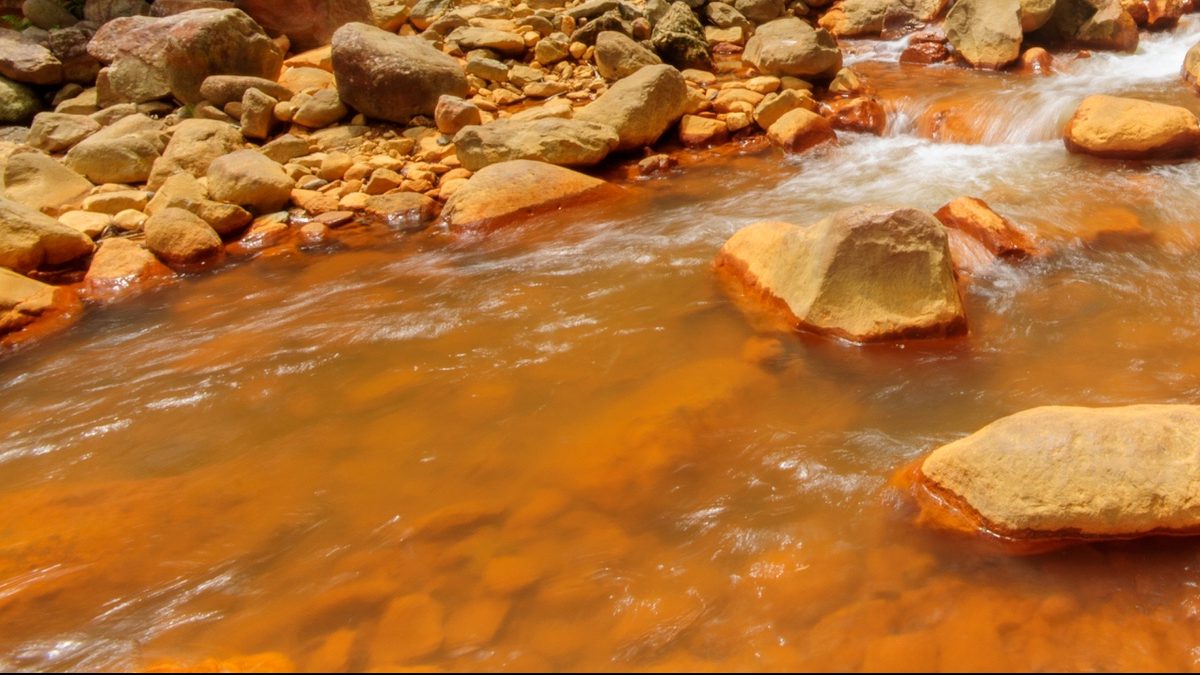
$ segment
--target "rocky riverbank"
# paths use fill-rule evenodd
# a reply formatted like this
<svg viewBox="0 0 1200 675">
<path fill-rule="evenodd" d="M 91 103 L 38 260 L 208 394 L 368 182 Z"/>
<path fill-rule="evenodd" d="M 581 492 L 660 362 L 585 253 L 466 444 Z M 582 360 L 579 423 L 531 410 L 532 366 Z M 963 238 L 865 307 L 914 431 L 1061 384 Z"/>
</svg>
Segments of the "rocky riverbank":
<svg viewBox="0 0 1200 675">
<path fill-rule="evenodd" d="M 0 226 L 0 265 L 10 270 L 0 302 L 5 347 L 42 333 L 31 324 L 64 325 L 86 305 L 104 304 L 268 248 L 337 247 L 373 227 L 381 234 L 421 229 L 441 219 L 451 227 L 479 227 L 573 202 L 596 183 L 578 169 L 612 177 L 661 174 L 677 162 L 680 148 L 776 146 L 790 153 L 837 141 L 838 131 L 884 133 L 888 107 L 853 68 L 844 67 L 839 40 L 859 36 L 891 38 L 911 34 L 900 60 L 1048 73 L 1054 60 L 1045 49 L 1134 49 L 1139 26 L 1167 28 L 1192 6 L 1179 0 L 984 3 L 898 0 L 683 2 L 610 0 L 458 3 L 445 0 L 298 2 L 281 12 L 278 3 L 249 0 L 88 0 L 82 3 L 26 0 L 0 33 L 0 121 L 13 125 L 0 130 L 4 221 Z M 1114 157 L 1194 157 L 1197 131 L 1191 113 L 1136 109 L 1112 113 L 1126 138 L 1113 147 L 1084 137 L 1112 138 L 1092 110 L 1120 104 L 1090 99 L 1066 134 L 1070 150 Z M 984 249 L 967 237 L 950 236 L 960 272 Z M 514 161 L 532 161 L 569 168 L 500 169 Z M 1141 124 L 1148 114 L 1168 129 Z M 543 179 L 563 188 L 541 190 Z"/>
</svg>

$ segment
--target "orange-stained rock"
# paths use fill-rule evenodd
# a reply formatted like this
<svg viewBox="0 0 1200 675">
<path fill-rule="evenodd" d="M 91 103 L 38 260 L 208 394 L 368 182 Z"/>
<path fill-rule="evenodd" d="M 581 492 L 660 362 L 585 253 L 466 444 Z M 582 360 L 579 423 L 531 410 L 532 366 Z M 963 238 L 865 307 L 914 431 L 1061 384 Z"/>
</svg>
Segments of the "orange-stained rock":
<svg viewBox="0 0 1200 675">
<path fill-rule="evenodd" d="M 964 95 L 945 97 L 935 101 L 919 114 L 916 120 L 916 132 L 918 136 L 942 143 L 978 144 L 982 142 L 985 129 L 984 120 L 973 113 L 974 99 Z"/>
<path fill-rule="evenodd" d="M 1200 125 L 1195 114 L 1185 108 L 1140 100 L 1103 95 L 1093 95 L 1082 102 L 1067 125 L 1064 134 L 1064 140 L 1068 151 L 1113 159 L 1164 159 L 1194 157 L 1200 149 Z"/>
<path fill-rule="evenodd" d="M 304 662 L 306 672 L 342 672 L 349 669 L 352 656 L 352 652 L 358 637 L 357 631 L 347 628 L 341 628 L 327 635 Z"/>
<path fill-rule="evenodd" d="M 445 632 L 446 647 L 452 650 L 466 648 L 477 648 L 490 644 L 503 625 L 511 608 L 511 602 L 506 599 L 483 597 L 461 604 L 453 608 L 446 621 Z"/>
<path fill-rule="evenodd" d="M 885 109 L 878 99 L 872 96 L 860 96 L 852 98 L 834 99 L 827 102 L 832 112 L 832 122 L 834 129 L 870 133 L 877 135 L 882 135 L 887 125 L 887 115 Z"/>
<path fill-rule="evenodd" d="M 972 435 L 936 449 L 912 468 L 912 487 L 926 521 L 952 529 L 983 532 L 1004 541 L 1043 544 L 1102 539 L 1124 539 L 1153 534 L 1194 534 L 1200 531 L 1200 504 L 1194 487 L 1200 480 L 1200 407 L 1187 405 L 1135 405 L 1109 408 L 1050 406 L 1031 409 L 997 420 Z"/>
<path fill-rule="evenodd" d="M 1146 27 L 1151 30 L 1161 30 L 1174 27 L 1186 11 L 1190 10 L 1189 0 L 1146 0 Z"/>
<path fill-rule="evenodd" d="M 27 206 L 5 198 L 0 198 L 0 266 L 23 272 L 41 268 L 59 266 L 79 259 L 93 252 L 95 245 L 87 235 L 60 223 L 54 219 Z"/>
<path fill-rule="evenodd" d="M 372 666 L 392 667 L 432 655 L 442 648 L 444 640 L 443 622 L 445 611 L 442 605 L 427 595 L 414 594 L 396 598 L 387 607 L 379 620 L 369 651 Z"/>
<path fill-rule="evenodd" d="M 960 230 L 979 240 L 995 256 L 1020 257 L 1037 254 L 1037 247 L 1027 235 L 1010 221 L 994 211 L 982 200 L 972 197 L 964 196 L 950 202 L 939 209 L 934 215 L 947 227 Z"/>
<path fill-rule="evenodd" d="M 728 139 L 728 126 L 721 120 L 693 115 L 684 115 L 679 126 L 679 136 L 682 143 L 687 146 L 694 147 L 700 147 L 720 143 Z"/>
<path fill-rule="evenodd" d="M 110 238 L 102 241 L 85 276 L 83 294 L 90 300 L 101 302 L 110 302 L 136 294 L 167 282 L 174 278 L 175 274 L 158 260 L 155 255 L 142 245 L 125 238 Z"/>
<path fill-rule="evenodd" d="M 1187 51 L 1182 68 L 1182 74 L 1184 79 L 1198 89 L 1200 89 L 1200 42 Z"/>
<path fill-rule="evenodd" d="M 0 268 L 0 335 L 17 330 L 33 322 L 42 316 L 60 308 L 67 295 L 72 295 L 69 290 L 49 285 L 4 268 Z"/>
<path fill-rule="evenodd" d="M 999 260 L 987 247 L 983 242 L 961 230 L 951 228 L 947 228 L 946 232 L 951 257 L 956 271 L 962 276 L 973 277 L 985 272 Z"/>
<path fill-rule="evenodd" d="M 1049 52 L 1041 47 L 1031 47 L 1023 52 L 1020 58 L 1021 72 L 1029 74 L 1042 75 L 1050 75 L 1053 71 L 1053 59 Z"/>
<path fill-rule="evenodd" d="M 483 580 L 484 587 L 493 592 L 503 595 L 509 595 L 525 589 L 537 582 L 544 574 L 541 562 L 530 557 L 524 556 L 509 555 L 496 557 L 490 560 L 484 569 Z"/>
<path fill-rule="evenodd" d="M 143 668 L 141 672 L 154 673 L 267 673 L 295 672 L 296 665 L 286 656 L 278 652 L 264 652 L 256 654 L 237 656 L 225 659 L 212 658 L 190 663 L 179 661 L 160 661 Z"/>
<path fill-rule="evenodd" d="M 1154 238 L 1154 232 L 1144 226 L 1138 215 L 1130 209 L 1120 206 L 1102 206 L 1089 211 L 1082 223 L 1082 228 L 1076 232 L 1084 243 L 1103 246 L 1124 242 L 1145 241 Z"/>
<path fill-rule="evenodd" d="M 824 143 L 836 141 L 836 134 L 830 122 L 820 115 L 803 108 L 796 108 L 782 115 L 767 131 L 768 138 L 775 144 L 790 152 L 800 152 Z"/>
<path fill-rule="evenodd" d="M 739 230 L 722 248 L 715 262 L 718 271 L 735 284 L 759 296 L 766 304 L 788 317 L 794 326 L 862 342 L 955 335 L 966 331 L 966 319 L 950 256 L 945 229 L 933 216 L 915 209 L 877 206 L 847 208 L 807 228 L 779 222 L 758 223 Z"/>
<path fill-rule="evenodd" d="M 531 160 L 515 160 L 489 165 L 473 174 L 466 184 L 457 190 L 447 202 L 442 215 L 452 228 L 463 228 L 502 225 L 548 211 L 555 210 L 620 193 L 620 189 L 604 181 L 566 168 Z"/>
<path fill-rule="evenodd" d="M 915 35 L 911 40 L 900 56 L 900 63 L 925 64 L 939 63 L 950 58 L 950 52 L 944 41 L 928 40 L 917 40 Z"/>
</svg>

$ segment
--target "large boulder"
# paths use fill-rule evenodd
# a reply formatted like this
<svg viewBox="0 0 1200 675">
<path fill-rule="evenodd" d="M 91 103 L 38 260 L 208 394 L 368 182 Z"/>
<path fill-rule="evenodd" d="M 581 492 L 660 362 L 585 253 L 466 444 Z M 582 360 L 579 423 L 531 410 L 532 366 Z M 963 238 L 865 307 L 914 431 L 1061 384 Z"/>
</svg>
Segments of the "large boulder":
<svg viewBox="0 0 1200 675">
<path fill-rule="evenodd" d="M 157 190 L 168 178 L 182 171 L 198 178 L 206 175 L 210 164 L 217 158 L 244 148 L 244 140 L 237 127 L 223 121 L 200 119 L 187 119 L 178 124 L 163 153 L 154 163 L 149 176 L 147 188 Z"/>
<path fill-rule="evenodd" d="M 39 152 L 27 152 L 10 156 L 3 169 L 4 192 L 7 197 L 39 211 L 58 213 L 66 206 L 78 205 L 93 188 L 93 184 L 55 159 Z"/>
<path fill-rule="evenodd" d="M 17 330 L 33 322 L 46 313 L 56 309 L 61 305 L 60 294 L 66 291 L 22 275 L 7 269 L 0 268 L 0 335 Z"/>
<path fill-rule="evenodd" d="M 532 120 L 497 120 L 488 124 L 466 126 L 453 137 L 457 155 L 464 168 L 475 171 L 496 163 L 524 159 L 565 166 L 591 166 L 603 160 L 619 143 L 618 133 L 607 124 L 577 119 L 544 118 Z"/>
<path fill-rule="evenodd" d="M 126 117 L 99 131 L 72 147 L 65 157 L 66 166 L 97 184 L 110 183 L 142 183 L 148 179 L 155 161 L 159 158 L 165 145 L 161 132 L 161 123 L 139 113 Z"/>
<path fill-rule="evenodd" d="M 220 257 L 223 252 L 222 241 L 216 232 L 201 218 L 184 209 L 169 207 L 149 217 L 145 223 L 146 246 L 158 258 L 169 265 L 182 266 L 197 264 L 213 260 Z"/>
<path fill-rule="evenodd" d="M 628 36 L 616 31 L 604 31 L 598 35 L 595 44 L 595 60 L 598 73 L 607 80 L 618 80 L 633 74 L 644 66 L 663 63 L 657 55 Z"/>
<path fill-rule="evenodd" d="M 207 172 L 208 189 L 211 197 L 215 200 L 237 205 L 256 213 L 266 213 L 277 211 L 287 204 L 295 185 L 281 165 L 255 150 L 240 150 L 212 161 Z"/>
<path fill-rule="evenodd" d="M 352 23 L 339 28 L 333 37 L 332 60 L 340 97 L 343 103 L 372 118 L 402 123 L 416 115 L 433 115 L 440 95 L 466 97 L 469 91 L 465 74 L 455 59 L 433 48 L 428 41 L 418 37 L 402 37 L 363 23 Z"/>
<path fill-rule="evenodd" d="M 966 320 L 943 226 L 932 216 L 916 209 L 865 206 L 845 209 L 807 228 L 780 222 L 762 222 L 743 228 L 724 244 L 716 260 L 717 270 L 740 291 L 751 297 L 761 298 L 770 310 L 780 313 L 794 326 L 859 342 L 947 336 L 965 332 Z"/>
<path fill-rule="evenodd" d="M 449 198 L 443 210 L 443 217 L 451 227 L 466 228 L 497 226 L 545 212 L 602 198 L 607 195 L 618 194 L 619 189 L 604 181 L 558 166 L 530 160 L 515 160 L 488 166 L 477 172 Z"/>
<path fill-rule="evenodd" d="M 664 61 L 682 69 L 695 68 L 706 70 L 712 68 L 712 53 L 701 24 L 687 4 L 677 0 L 655 24 L 651 36 L 651 44 Z"/>
<path fill-rule="evenodd" d="M 1124 9 L 1120 0 L 1057 0 L 1051 18 L 1033 35 L 1040 42 L 1064 42 L 1072 46 L 1132 52 L 1136 50 L 1139 39 L 1137 25 L 1132 16 Z"/>
<path fill-rule="evenodd" d="M 1185 108 L 1134 99 L 1095 94 L 1082 102 L 1065 128 L 1064 139 L 1067 149 L 1072 152 L 1116 159 L 1166 159 L 1196 156 L 1200 148 L 1200 125 L 1195 114 Z"/>
<path fill-rule="evenodd" d="M 1020 0 L 958 0 L 947 14 L 944 25 L 947 38 L 959 55 L 972 65 L 981 68 L 998 69 L 1019 58 L 1023 36 L 1020 13 Z"/>
<path fill-rule="evenodd" d="M 53 85 L 63 82 L 63 65 L 46 47 L 29 40 L 22 34 L 9 29 L 0 29 L 0 74 L 14 81 L 35 85 Z"/>
<path fill-rule="evenodd" d="M 624 151 L 652 145 L 668 128 L 682 117 L 687 106 L 687 86 L 680 72 L 672 65 L 661 64 L 646 66 L 610 86 L 608 90 L 593 102 L 576 113 L 575 118 L 609 125 L 616 129 L 620 141 L 615 150 Z"/>
<path fill-rule="evenodd" d="M 55 153 L 67 150 L 101 129 L 101 124 L 88 116 L 82 115 L 48 112 L 36 114 L 31 126 L 27 143 L 49 153 Z"/>
<path fill-rule="evenodd" d="M 374 19 L 370 0 L 290 0 L 284 3 L 277 0 L 236 0 L 237 7 L 246 12 L 268 31 L 275 34 L 285 34 L 297 51 L 315 48 L 329 43 L 335 31 L 343 25 L 354 22 L 371 23 Z"/>
<path fill-rule="evenodd" d="M 279 76 L 283 56 L 278 47 L 254 20 L 238 9 L 199 9 L 161 18 L 138 16 L 118 18 L 102 26 L 96 33 L 88 47 L 89 53 L 109 67 L 108 78 L 114 93 L 135 103 L 171 95 L 188 105 L 202 101 L 201 84 L 211 75 L 248 75 L 274 80 Z"/>
<path fill-rule="evenodd" d="M 805 78 L 832 78 L 842 66 L 842 55 L 831 35 L 824 29 L 813 29 L 809 24 L 795 17 L 789 17 L 772 21 L 759 27 L 755 34 L 747 43 L 742 57 L 745 62 L 752 65 L 764 74 Z"/>
<path fill-rule="evenodd" d="M 1129 538 L 1151 534 L 1194 534 L 1200 527 L 1200 506 L 1195 485 L 1200 484 L 1200 407 L 1189 405 L 1134 405 L 1109 408 L 1053 406 L 1034 408 L 997 420 L 972 435 L 936 449 L 917 466 L 915 486 L 927 518 L 935 522 L 963 530 L 981 530 L 1004 539 L 1035 542 Z"/>
<path fill-rule="evenodd" d="M 82 233 L 59 223 L 54 219 L 28 207 L 8 199 L 0 198 L 0 267 L 26 272 L 48 267 L 60 266 L 91 254 L 94 249 L 93 241 Z"/>
</svg>

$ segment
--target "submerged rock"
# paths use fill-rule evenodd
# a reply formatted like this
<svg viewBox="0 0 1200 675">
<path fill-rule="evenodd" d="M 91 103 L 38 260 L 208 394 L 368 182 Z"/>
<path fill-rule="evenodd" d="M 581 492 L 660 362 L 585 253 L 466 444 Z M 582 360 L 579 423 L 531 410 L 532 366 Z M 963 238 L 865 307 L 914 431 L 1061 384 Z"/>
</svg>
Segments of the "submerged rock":
<svg viewBox="0 0 1200 675">
<path fill-rule="evenodd" d="M 1195 487 L 1200 480 L 1200 407 L 1188 405 L 1138 405 L 1108 408 L 1050 406 L 1031 409 L 997 420 L 970 436 L 938 448 L 919 464 L 913 478 L 926 518 L 952 528 L 973 531 L 977 529 L 1011 540 L 1056 540 L 1122 539 L 1151 534 L 1193 534 L 1200 531 L 1200 504 Z"/>
<path fill-rule="evenodd" d="M 619 189 L 604 181 L 555 165 L 529 160 L 515 160 L 490 165 L 475 173 L 447 202 L 443 211 L 443 217 L 451 227 L 496 226 L 540 213 L 618 193 Z"/>
<path fill-rule="evenodd" d="M 1064 139 L 1067 149 L 1072 152 L 1116 159 L 1164 159 L 1194 157 L 1200 150 L 1200 124 L 1195 114 L 1185 108 L 1134 99 L 1095 94 L 1082 102 L 1065 128 Z"/>
<path fill-rule="evenodd" d="M 764 302 L 770 310 L 781 313 L 793 326 L 862 342 L 955 335 L 966 330 L 966 320 L 943 227 L 932 215 L 910 208 L 866 206 L 844 209 L 808 228 L 780 222 L 761 222 L 742 229 L 725 243 L 715 261 L 716 269 L 737 288 Z"/>
</svg>

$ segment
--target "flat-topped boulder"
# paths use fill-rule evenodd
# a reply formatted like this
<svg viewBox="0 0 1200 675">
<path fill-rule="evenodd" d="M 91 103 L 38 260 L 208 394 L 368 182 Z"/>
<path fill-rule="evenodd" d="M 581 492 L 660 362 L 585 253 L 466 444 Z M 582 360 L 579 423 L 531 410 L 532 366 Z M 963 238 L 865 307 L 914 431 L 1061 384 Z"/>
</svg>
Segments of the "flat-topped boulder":
<svg viewBox="0 0 1200 675">
<path fill-rule="evenodd" d="M 809 227 L 780 222 L 761 222 L 743 228 L 727 241 L 714 261 L 717 270 L 743 298 L 788 321 L 791 326 L 859 342 L 950 336 L 966 331 L 966 319 L 943 226 L 931 215 L 915 209 L 881 206 L 862 206 L 845 209 Z"/>
<path fill-rule="evenodd" d="M 59 222 L 45 214 L 6 198 L 0 198 L 0 266 L 22 272 L 64 265 L 92 253 L 95 245 L 88 236 Z"/>
<path fill-rule="evenodd" d="M 1195 114 L 1185 108 L 1135 99 L 1095 94 L 1082 102 L 1065 128 L 1064 139 L 1067 149 L 1071 152 L 1115 159 L 1168 159 L 1194 157 L 1200 152 L 1200 124 Z"/>
<path fill-rule="evenodd" d="M 543 118 L 532 120 L 501 119 L 485 125 L 470 125 L 459 131 L 454 138 L 457 156 L 465 169 L 475 171 L 496 163 L 522 159 L 534 160 L 562 166 L 591 166 L 603 160 L 619 143 L 618 133 L 608 124 L 578 119 Z"/>
<path fill-rule="evenodd" d="M 911 481 L 926 520 L 954 529 L 980 531 L 1008 540 L 1059 541 L 1131 538 L 1151 534 L 1196 534 L 1200 528 L 1200 405 L 1134 405 L 1108 408 L 1053 406 L 1034 408 L 997 420 L 971 435 L 938 448 L 916 466 Z"/>
<path fill-rule="evenodd" d="M 499 226 L 549 211 L 593 201 L 607 196 L 620 194 L 620 189 L 604 181 L 572 170 L 547 163 L 529 160 L 515 160 L 490 165 L 477 172 L 450 197 L 443 210 L 442 216 L 452 228 Z"/>
</svg>

